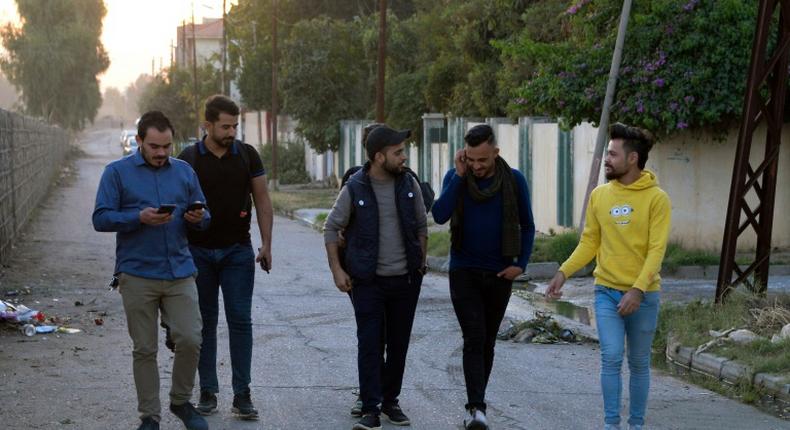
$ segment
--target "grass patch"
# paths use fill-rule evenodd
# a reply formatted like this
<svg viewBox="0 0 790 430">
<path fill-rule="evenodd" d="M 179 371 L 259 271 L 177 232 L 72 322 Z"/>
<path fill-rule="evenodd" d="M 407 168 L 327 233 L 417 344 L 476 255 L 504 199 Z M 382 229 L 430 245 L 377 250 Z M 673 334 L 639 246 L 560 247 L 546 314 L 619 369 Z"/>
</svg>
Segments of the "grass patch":
<svg viewBox="0 0 790 430">
<path fill-rule="evenodd" d="M 450 235 L 449 231 L 429 232 L 427 252 L 429 256 L 445 257 L 449 255 L 450 247 Z"/>
<path fill-rule="evenodd" d="M 677 243 L 668 243 L 663 263 L 663 268 L 671 272 L 677 270 L 677 267 L 689 265 L 718 265 L 720 260 L 720 255 L 709 251 L 702 250 L 686 249 Z"/>
<path fill-rule="evenodd" d="M 312 189 L 295 189 L 275 191 L 270 190 L 270 194 L 275 211 L 282 213 L 290 213 L 297 209 L 310 208 L 323 208 L 330 209 L 335 201 L 338 191 L 333 188 L 314 188 Z"/>
<path fill-rule="evenodd" d="M 530 262 L 557 262 L 561 264 L 570 256 L 577 245 L 579 240 L 578 233 L 574 230 L 556 234 L 544 235 L 536 236 L 533 251 L 530 258 Z"/>
<path fill-rule="evenodd" d="M 315 222 L 316 225 L 319 229 L 323 229 L 323 227 L 325 223 L 328 216 L 328 213 L 319 213 L 316 217 Z"/>
<path fill-rule="evenodd" d="M 671 332 L 682 345 L 696 347 L 714 339 L 708 332 L 712 330 L 722 331 L 733 327 L 748 329 L 765 338 L 748 344 L 736 344 L 728 342 L 709 351 L 714 354 L 741 362 L 750 366 L 757 372 L 764 372 L 790 375 L 790 341 L 786 340 L 775 344 L 771 343 L 769 339 L 780 331 L 783 325 L 790 323 L 790 295 L 782 295 L 770 298 L 763 298 L 740 291 L 734 291 L 728 298 L 727 302 L 722 305 L 706 302 L 697 301 L 684 305 L 665 305 L 661 308 L 658 327 L 653 345 L 654 351 L 665 351 L 667 336 Z M 658 360 L 664 360 L 663 355 L 657 355 L 653 357 Z"/>
</svg>

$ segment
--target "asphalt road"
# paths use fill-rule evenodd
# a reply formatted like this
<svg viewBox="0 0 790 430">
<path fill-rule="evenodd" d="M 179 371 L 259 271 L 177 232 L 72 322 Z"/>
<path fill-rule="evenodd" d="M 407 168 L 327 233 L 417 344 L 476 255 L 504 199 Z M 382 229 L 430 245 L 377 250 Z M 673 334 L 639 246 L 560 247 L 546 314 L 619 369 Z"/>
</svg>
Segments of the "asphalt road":
<svg viewBox="0 0 790 430">
<path fill-rule="evenodd" d="M 90 220 L 96 188 L 104 165 L 121 154 L 116 130 L 86 133 L 80 144 L 87 154 L 74 162 L 74 169 L 44 203 L 15 249 L 15 257 L 2 269 L 0 292 L 29 286 L 32 294 L 19 297 L 25 302 L 84 330 L 80 334 L 24 338 L 16 331 L 0 331 L 0 421 L 8 429 L 134 429 L 138 423 L 131 367 L 131 349 L 119 296 L 104 286 L 114 264 L 114 235 L 94 232 Z M 335 289 L 328 272 L 322 238 L 316 231 L 280 216 L 275 221 L 273 269 L 270 275 L 257 272 L 253 308 L 254 316 L 253 398 L 262 415 L 258 422 L 240 422 L 231 416 L 230 372 L 226 325 L 220 322 L 219 338 L 220 412 L 208 419 L 212 429 L 350 429 L 355 420 L 347 413 L 356 396 L 351 392 L 357 384 L 355 326 L 349 297 Z M 526 345 L 500 342 L 488 393 L 491 429 L 602 429 L 602 405 L 598 377 L 598 352 L 596 344 L 566 345 Z M 428 274 L 423 286 L 412 336 L 401 403 L 416 429 L 461 429 L 465 396 L 461 363 L 461 334 L 451 306 L 446 277 Z M 790 424 L 742 404 L 658 372 L 654 374 L 647 420 L 650 429 L 789 429 Z M 161 345 L 162 397 L 166 403 L 172 354 Z M 183 428 L 164 406 L 162 429 Z M 94 319 L 102 318 L 105 324 L 97 326 Z"/>
</svg>

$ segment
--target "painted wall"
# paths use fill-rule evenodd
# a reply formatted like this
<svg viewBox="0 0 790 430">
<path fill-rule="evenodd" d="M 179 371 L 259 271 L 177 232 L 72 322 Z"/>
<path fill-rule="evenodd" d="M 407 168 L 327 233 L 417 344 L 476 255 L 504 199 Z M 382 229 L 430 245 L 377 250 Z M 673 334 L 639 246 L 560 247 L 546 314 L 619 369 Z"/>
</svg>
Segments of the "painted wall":
<svg viewBox="0 0 790 430">
<path fill-rule="evenodd" d="M 542 123 L 533 125 L 531 133 L 532 151 L 532 206 L 537 232 L 548 233 L 550 229 L 557 230 L 557 161 L 559 128 L 557 123 Z"/>
</svg>

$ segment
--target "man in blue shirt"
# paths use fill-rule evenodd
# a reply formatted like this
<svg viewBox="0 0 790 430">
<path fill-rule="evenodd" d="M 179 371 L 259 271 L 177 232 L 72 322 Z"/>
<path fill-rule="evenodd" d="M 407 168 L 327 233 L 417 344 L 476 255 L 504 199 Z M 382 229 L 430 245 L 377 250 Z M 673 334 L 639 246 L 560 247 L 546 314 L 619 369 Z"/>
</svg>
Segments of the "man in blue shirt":
<svg viewBox="0 0 790 430">
<path fill-rule="evenodd" d="M 485 393 L 493 363 L 496 336 L 510 298 L 512 281 L 524 271 L 532 249 L 535 230 L 526 180 L 518 170 L 510 168 L 500 156 L 492 128 L 487 125 L 479 125 L 470 129 L 465 136 L 466 147 L 456 152 L 454 169 L 450 169 L 445 176 L 441 195 L 432 208 L 434 219 L 439 225 L 451 220 L 450 292 L 455 312 L 463 333 L 463 364 L 468 400 L 466 407 L 469 414 L 464 423 L 465 429 L 487 430 Z"/>
<path fill-rule="evenodd" d="M 160 111 L 144 113 L 138 124 L 137 139 L 140 143 L 139 150 L 133 154 L 109 164 L 103 173 L 98 190 L 93 218 L 94 229 L 101 232 L 116 232 L 116 267 L 129 333 L 133 341 L 133 371 L 142 423 L 137 430 L 158 430 L 161 410 L 159 395 L 159 376 L 157 363 L 159 310 L 163 321 L 171 328 L 173 339 L 177 345 L 173 366 L 170 410 L 181 419 L 189 430 L 208 430 L 207 424 L 190 402 L 201 345 L 201 320 L 195 283 L 196 268 L 187 245 L 187 229 L 204 230 L 209 226 L 210 214 L 193 204 L 205 200 L 195 173 L 186 162 L 171 158 L 173 130 L 171 123 Z"/>
</svg>

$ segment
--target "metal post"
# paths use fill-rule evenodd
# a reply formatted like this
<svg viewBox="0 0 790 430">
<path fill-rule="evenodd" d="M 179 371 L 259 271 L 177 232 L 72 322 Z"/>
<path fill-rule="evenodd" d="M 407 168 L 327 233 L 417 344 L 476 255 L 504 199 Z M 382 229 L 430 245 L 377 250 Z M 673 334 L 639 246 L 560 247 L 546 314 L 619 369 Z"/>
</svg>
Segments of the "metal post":
<svg viewBox="0 0 790 430">
<path fill-rule="evenodd" d="M 387 20 L 386 16 L 387 12 L 387 0 L 380 0 L 379 36 L 378 45 L 377 83 L 376 96 L 376 121 L 380 123 L 385 122 L 384 99 L 385 90 L 386 56 L 386 38 L 387 33 L 386 28 Z"/>
<path fill-rule="evenodd" d="M 271 181 L 273 190 L 278 190 L 277 166 L 278 162 L 277 157 L 277 148 L 278 138 L 277 134 L 278 112 L 277 85 L 278 54 L 277 41 L 277 0 L 273 0 L 272 15 L 272 39 L 273 43 L 272 48 L 272 113 L 271 119 L 272 127 L 272 168 Z"/>
<path fill-rule="evenodd" d="M 222 11 L 222 35 L 223 39 L 222 44 L 222 57 L 221 82 L 222 88 L 221 92 L 224 94 L 229 95 L 229 90 L 227 89 L 226 78 L 227 45 L 226 15 L 226 0 L 223 0 Z"/>
<path fill-rule="evenodd" d="M 193 99 L 195 118 L 197 125 L 197 131 L 196 136 L 199 140 L 201 138 L 198 99 L 199 98 L 198 91 L 197 63 L 196 52 L 196 33 L 195 29 L 194 6 L 194 1 L 192 7 L 191 25 L 192 33 L 192 59 L 193 81 Z"/>
<path fill-rule="evenodd" d="M 790 0 L 761 0 L 758 7 L 758 14 L 744 101 L 743 116 L 740 127 L 736 151 L 721 254 L 721 261 L 715 299 L 717 303 L 723 302 L 733 287 L 745 282 L 751 290 L 765 295 L 767 285 L 771 250 L 770 246 L 776 193 L 779 147 L 780 147 L 787 86 L 787 70 L 790 63 L 790 24 L 787 12 L 790 8 Z M 743 271 L 735 260 L 739 238 L 750 226 L 757 235 L 757 245 L 755 260 Z M 752 143 L 756 128 L 764 119 L 767 127 L 765 154 L 762 161 L 755 170 L 750 161 Z M 777 37 L 774 50 L 769 57 L 767 52 L 773 19 L 778 6 L 780 10 Z M 746 197 L 752 190 L 757 198 L 756 207 L 752 207 Z M 741 223 L 742 213 L 746 219 Z M 753 283 L 749 278 L 754 273 Z"/>
<path fill-rule="evenodd" d="M 611 64 L 603 108 L 598 126 L 598 130 L 595 149 L 593 155 L 587 188 L 584 199 L 580 218 L 579 231 L 580 236 L 584 229 L 586 211 L 590 195 L 597 185 L 600 173 L 603 154 L 606 145 L 608 130 L 611 105 L 612 105 L 621 63 L 623 47 L 627 29 L 631 6 L 631 0 L 624 0 L 620 20 L 616 42 Z"/>
</svg>

